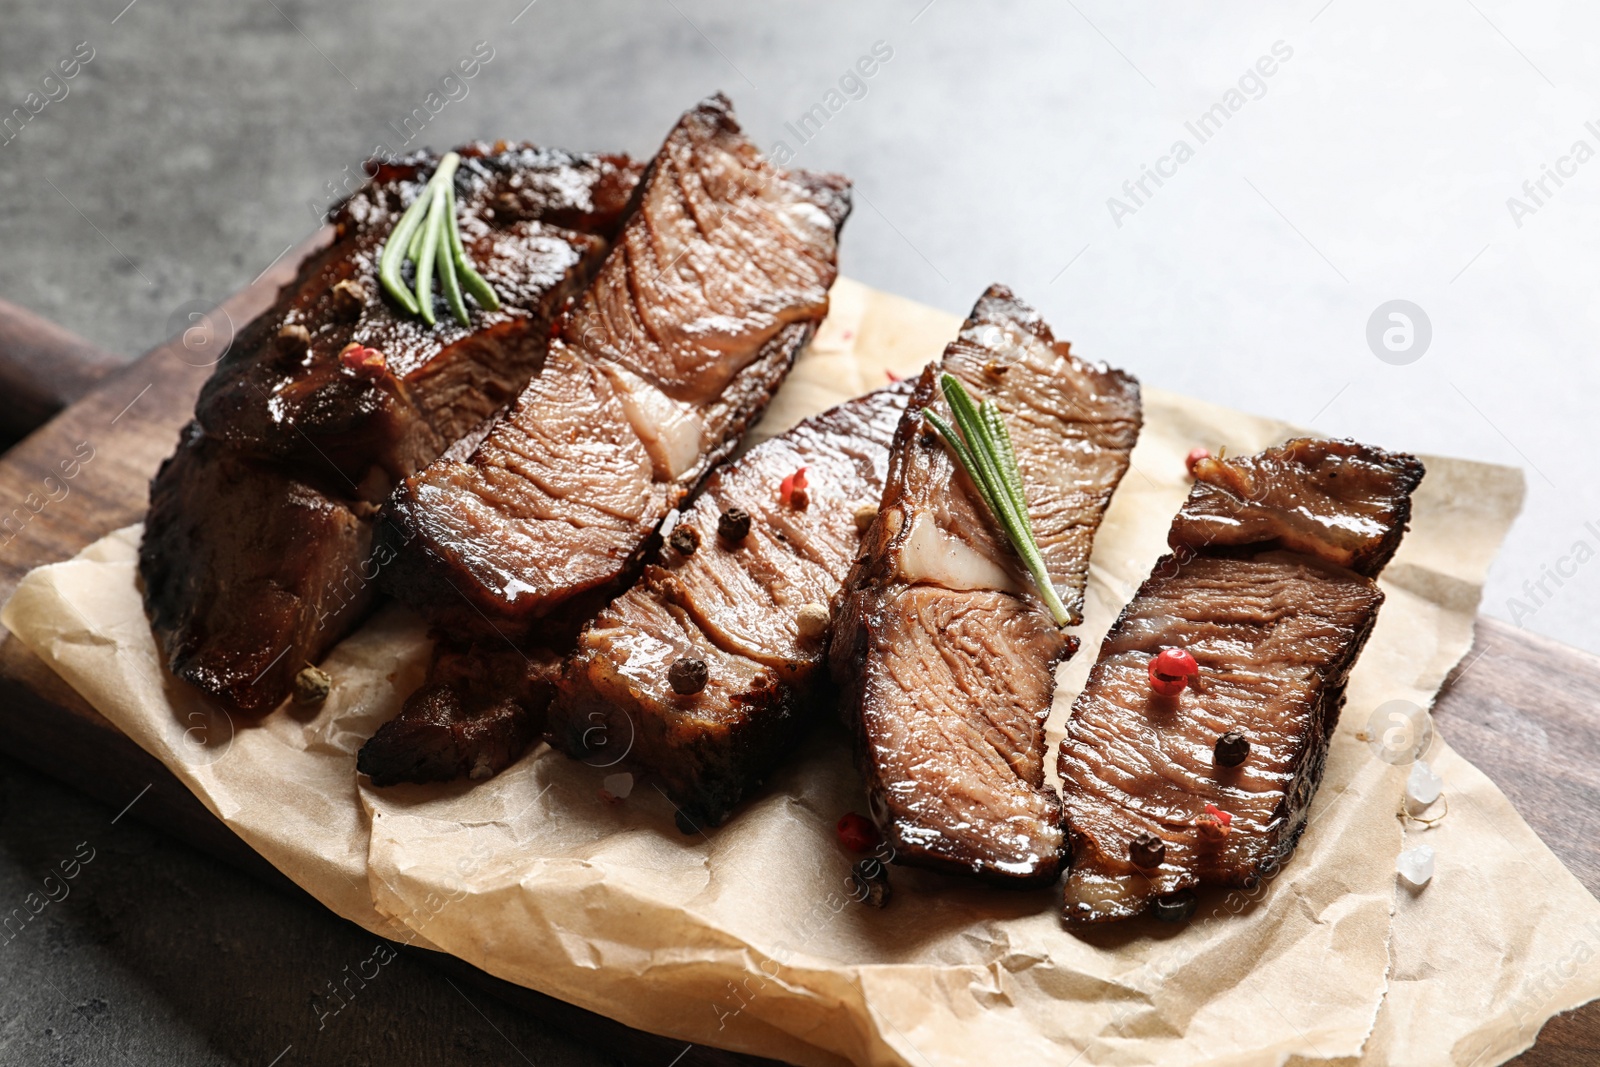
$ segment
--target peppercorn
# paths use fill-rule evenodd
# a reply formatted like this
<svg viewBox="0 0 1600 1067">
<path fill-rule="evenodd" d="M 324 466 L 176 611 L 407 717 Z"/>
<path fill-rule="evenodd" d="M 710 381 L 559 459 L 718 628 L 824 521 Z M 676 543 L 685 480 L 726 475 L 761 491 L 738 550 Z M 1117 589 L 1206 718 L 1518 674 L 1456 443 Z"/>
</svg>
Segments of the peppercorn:
<svg viewBox="0 0 1600 1067">
<path fill-rule="evenodd" d="M 342 366 L 361 377 L 375 380 L 384 377 L 388 371 L 386 357 L 380 350 L 368 347 L 353 342 L 344 346 L 339 355 Z"/>
<path fill-rule="evenodd" d="M 286 323 L 281 327 L 276 336 L 275 342 L 277 350 L 284 355 L 297 357 L 302 356 L 308 351 L 311 341 L 310 331 L 304 325 Z"/>
<path fill-rule="evenodd" d="M 865 533 L 877 517 L 879 509 L 876 504 L 865 503 L 860 505 L 855 509 L 853 517 L 855 526 L 859 533 Z"/>
<path fill-rule="evenodd" d="M 991 360 L 985 362 L 983 369 L 986 375 L 990 377 L 997 378 L 1001 377 L 1011 369 L 1009 364 Z"/>
<path fill-rule="evenodd" d="M 807 468 L 803 466 L 784 478 L 780 485 L 779 498 L 781 502 L 797 510 L 804 510 L 809 504 Z"/>
<path fill-rule="evenodd" d="M 331 677 L 325 672 L 314 666 L 308 666 L 296 675 L 294 682 L 294 701 L 300 705 L 318 704 L 325 700 L 331 691 Z"/>
<path fill-rule="evenodd" d="M 348 320 L 358 317 L 367 300 L 366 288 L 359 282 L 349 279 L 343 279 L 333 287 L 332 294 L 334 310 L 341 317 Z"/>
<path fill-rule="evenodd" d="M 1191 679 L 1198 674 L 1198 666 L 1193 656 L 1185 650 L 1176 648 L 1165 648 L 1149 662 L 1148 673 L 1152 690 L 1161 696 L 1177 696 L 1189 684 Z"/>
<path fill-rule="evenodd" d="M 701 540 L 698 530 L 692 526 L 679 522 L 669 536 L 668 541 L 672 548 L 685 556 L 693 555 L 699 546 Z"/>
<path fill-rule="evenodd" d="M 675 693 L 685 696 L 697 694 L 705 688 L 708 682 L 708 667 L 702 659 L 686 658 L 677 659 L 668 670 L 668 682 Z"/>
<path fill-rule="evenodd" d="M 751 516 L 742 508 L 735 506 L 722 512 L 718 524 L 718 535 L 733 546 L 744 541 L 751 529 Z"/>
<path fill-rule="evenodd" d="M 885 907 L 890 899 L 890 885 L 886 866 L 877 857 L 868 857 L 854 864 L 852 870 L 853 895 L 857 901 L 879 909 Z"/>
<path fill-rule="evenodd" d="M 877 829 L 871 821 L 864 816 L 854 812 L 850 812 L 841 817 L 836 824 L 836 833 L 840 844 L 848 850 L 860 853 L 868 852 L 875 848 L 880 840 Z"/>
<path fill-rule="evenodd" d="M 1159 837 L 1148 831 L 1143 831 L 1131 840 L 1129 847 L 1129 856 L 1134 865 L 1143 869 L 1153 869 L 1161 866 L 1165 856 L 1165 843 Z"/>
<path fill-rule="evenodd" d="M 1191 917 L 1196 909 L 1197 899 L 1192 891 L 1186 889 L 1164 896 L 1153 898 L 1151 906 L 1153 917 L 1160 921 L 1174 923 L 1185 921 Z"/>
<path fill-rule="evenodd" d="M 814 640 L 824 635 L 829 627 L 830 619 L 829 610 L 823 605 L 812 603 L 801 606 L 797 618 L 797 626 L 800 638 L 804 640 Z"/>
<path fill-rule="evenodd" d="M 1217 766 L 1228 768 L 1239 766 L 1249 755 L 1250 745 L 1243 735 L 1234 731 L 1229 731 L 1220 736 L 1214 747 L 1214 761 Z"/>
<path fill-rule="evenodd" d="M 1195 821 L 1196 829 L 1202 839 L 1215 843 L 1225 840 L 1231 831 L 1232 814 L 1221 809 L 1208 802 L 1205 806 L 1206 814 L 1199 816 Z"/>
</svg>

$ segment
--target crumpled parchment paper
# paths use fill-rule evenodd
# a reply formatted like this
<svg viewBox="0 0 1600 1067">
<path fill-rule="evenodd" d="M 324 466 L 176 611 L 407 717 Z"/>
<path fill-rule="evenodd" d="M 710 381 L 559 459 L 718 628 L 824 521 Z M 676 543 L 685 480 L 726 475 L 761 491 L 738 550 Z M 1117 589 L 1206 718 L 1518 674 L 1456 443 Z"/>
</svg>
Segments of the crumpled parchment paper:
<svg viewBox="0 0 1600 1067">
<path fill-rule="evenodd" d="M 1521 475 L 1507 468 L 1430 457 L 1409 536 L 1382 580 L 1389 599 L 1352 682 L 1310 825 L 1294 860 L 1255 891 L 1204 896 L 1195 920 L 1179 928 L 1144 920 L 1077 936 L 1060 926 L 1055 893 L 998 891 L 895 867 L 893 904 L 881 912 L 853 901 L 832 824 L 863 801 L 841 729 L 824 723 L 746 809 L 721 830 L 686 837 L 675 828 L 672 807 L 647 778 L 622 778 L 627 737 L 581 764 L 540 747 L 489 783 L 372 790 L 357 782 L 354 752 L 422 677 L 429 646 L 421 623 L 389 606 L 327 658 L 334 693 L 319 710 L 282 708 L 259 723 L 230 722 L 163 672 L 135 584 L 136 527 L 108 536 L 73 560 L 33 571 L 0 614 L 0 620 L 111 720 L 162 761 L 260 853 L 336 912 L 379 934 L 450 952 L 492 973 L 658 1033 L 804 1064 L 978 1064 L 1036 1054 L 1053 1063 L 1268 1064 L 1319 1062 L 1490 1065 L 1526 1046 L 1548 1016 L 1600 995 L 1600 906 L 1548 851 L 1488 780 L 1436 740 L 1429 756 L 1444 779 L 1451 814 L 1428 829 L 1395 817 L 1406 770 L 1370 739 L 1367 726 L 1394 700 L 1426 708 L 1449 670 L 1468 648 L 1483 575 L 1521 501 Z M 1095 546 L 1081 653 L 1061 671 L 1052 723 L 1055 740 L 1108 625 L 1162 551 L 1168 523 L 1188 490 L 1181 458 L 1194 445 L 1250 452 L 1295 433 L 1292 427 L 1146 388 L 1146 428 Z M 757 432 L 761 437 L 936 358 L 959 324 L 955 317 L 841 279 L 829 318 Z M 1396 886 L 1395 855 L 1420 840 L 1435 847 L 1439 873 L 1422 891 Z"/>
</svg>

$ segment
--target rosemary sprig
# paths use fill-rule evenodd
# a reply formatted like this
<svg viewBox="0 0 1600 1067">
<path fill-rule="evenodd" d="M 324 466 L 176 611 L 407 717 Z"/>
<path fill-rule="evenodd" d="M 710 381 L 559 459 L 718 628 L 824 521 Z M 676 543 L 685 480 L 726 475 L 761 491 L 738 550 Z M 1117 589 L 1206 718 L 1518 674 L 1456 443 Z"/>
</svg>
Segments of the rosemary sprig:
<svg viewBox="0 0 1600 1067">
<path fill-rule="evenodd" d="M 1058 626 L 1067 626 L 1071 619 L 1051 580 L 1033 532 L 1010 433 L 992 399 L 976 405 L 963 384 L 950 373 L 942 373 L 939 382 L 959 432 L 933 410 L 924 409 L 923 415 L 944 439 L 1030 573 L 1046 607 Z"/>
<path fill-rule="evenodd" d="M 433 282 L 437 273 L 442 294 L 454 317 L 463 327 L 471 324 L 463 293 L 469 294 L 486 310 L 497 310 L 501 304 L 493 288 L 477 273 L 466 255 L 458 227 L 453 177 L 461 161 L 458 153 L 448 152 L 420 195 L 405 211 L 391 233 L 380 256 L 379 279 L 386 292 L 408 312 L 422 317 L 431 327 L 436 321 L 433 305 Z M 415 293 L 407 288 L 401 275 L 406 261 L 415 263 Z"/>
</svg>

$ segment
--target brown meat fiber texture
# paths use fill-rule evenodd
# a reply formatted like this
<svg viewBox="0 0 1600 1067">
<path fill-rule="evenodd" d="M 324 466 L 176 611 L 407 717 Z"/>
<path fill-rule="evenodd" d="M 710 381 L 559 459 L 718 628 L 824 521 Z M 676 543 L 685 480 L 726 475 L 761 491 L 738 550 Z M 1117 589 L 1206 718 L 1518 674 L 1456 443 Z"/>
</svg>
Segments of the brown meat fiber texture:
<svg viewBox="0 0 1600 1067">
<path fill-rule="evenodd" d="M 1160 902 L 1161 913 L 1183 914 L 1179 895 L 1202 886 L 1248 887 L 1273 873 L 1294 853 L 1319 784 L 1351 671 L 1374 625 L 1384 596 L 1373 578 L 1397 549 L 1423 469 L 1414 458 L 1350 442 L 1299 439 L 1252 456 L 1196 464 L 1196 483 L 1170 530 L 1173 555 L 1164 556 L 1110 631 L 1072 712 L 1059 757 L 1073 864 L 1064 887 L 1064 918 L 1077 926 L 1133 917 Z M 1148 667 L 1162 648 L 1185 648 L 1198 663 L 1198 677 L 1174 697 L 1153 693 Z M 1242 734 L 1250 747 L 1243 762 L 1231 767 L 1215 756 L 1218 740 L 1227 732 Z M 1130 848 L 1141 833 L 1161 841 L 1158 860 Z M 1224 833 L 1207 805 L 1232 816 Z"/>
<path fill-rule="evenodd" d="M 414 472 L 510 401 L 543 362 L 552 316 L 591 277 L 609 246 L 641 169 L 624 157 L 579 155 L 529 146 L 468 145 L 454 181 L 466 251 L 502 299 L 497 312 L 473 306 L 470 325 L 461 326 L 438 301 L 439 326 L 433 328 L 394 307 L 377 280 L 378 254 L 402 211 L 421 194 L 439 159 L 426 152 L 377 166 L 372 180 L 334 213 L 332 243 L 308 258 L 271 308 L 242 328 L 204 388 L 176 454 L 154 478 L 140 561 L 147 611 L 172 671 L 238 713 L 261 715 L 281 703 L 298 671 L 321 656 L 358 623 L 373 600 L 373 580 L 393 550 L 372 551 L 376 509 L 395 479 Z M 387 362 L 382 377 L 363 377 L 342 366 L 339 353 L 350 342 L 378 348 Z"/>
<path fill-rule="evenodd" d="M 636 577 L 657 526 L 731 450 L 771 397 L 827 310 L 827 292 L 836 274 L 837 232 L 849 210 L 848 184 L 840 178 L 783 172 L 767 163 L 740 130 L 725 99 L 715 96 L 683 115 L 641 180 L 636 205 L 597 277 L 565 316 L 545 370 L 467 459 L 443 459 L 402 483 L 390 502 L 397 526 L 405 533 L 395 566 L 386 570 L 386 588 L 449 630 L 569 643 L 581 623 Z"/>
<path fill-rule="evenodd" d="M 766 405 L 828 309 L 828 290 L 837 274 L 837 235 L 849 211 L 849 185 L 842 177 L 784 172 L 767 163 L 740 130 L 727 100 L 718 95 L 684 114 L 638 184 L 632 212 L 595 279 L 562 319 L 545 368 L 469 455 L 444 457 L 396 488 L 383 543 L 395 556 L 382 573 L 384 588 L 417 608 L 449 642 L 428 686 L 364 748 L 360 768 L 378 781 L 406 780 L 419 766 L 436 778 L 451 765 L 494 773 L 521 752 L 478 738 L 474 751 L 490 753 L 484 760 L 427 759 L 411 748 L 460 746 L 458 724 L 509 704 L 522 711 L 502 728 L 523 737 L 539 732 L 550 696 L 550 673 L 535 665 L 541 650 L 570 651 L 580 626 L 633 581 L 658 542 L 657 527 L 732 450 Z M 496 666 L 509 646 L 528 655 L 528 671 Z M 436 686 L 455 689 L 447 701 Z"/>
<path fill-rule="evenodd" d="M 1138 386 L 1129 375 L 1075 357 L 1033 310 L 997 285 L 985 293 L 938 365 L 925 371 L 896 434 L 881 507 L 837 603 L 829 668 L 842 690 L 841 709 L 856 733 L 870 810 L 896 860 L 1015 886 L 1046 884 L 1058 877 L 1063 842 L 1059 799 L 1045 781 L 1045 723 L 1052 701 L 1054 668 L 1078 646 L 1048 615 L 1027 572 L 944 444 L 922 419 L 924 408 L 950 415 L 937 386 L 938 372 L 951 373 L 979 400 L 994 400 L 1012 436 L 1026 501 L 1046 568 L 1075 620 L 1079 617 L 1094 533 L 1123 474 L 1142 422 Z"/>
<path fill-rule="evenodd" d="M 653 773 L 670 799 L 697 825 L 721 825 L 815 720 L 827 694 L 823 657 L 826 634 L 802 632 L 799 616 L 806 606 L 826 608 L 839 588 L 860 545 L 856 509 L 877 502 L 887 473 L 889 446 L 912 386 L 902 382 L 813 417 L 714 472 L 641 582 L 610 604 L 581 634 L 577 651 L 558 682 L 549 720 L 553 744 L 576 757 L 598 761 L 623 758 Z M 678 694 L 668 678 L 673 665 L 693 659 L 707 665 L 707 685 L 696 693 Z M 751 516 L 748 535 L 734 542 L 719 535 L 720 516 L 734 507 Z M 803 498 L 781 498 L 782 483 L 804 467 L 808 483 Z"/>
</svg>

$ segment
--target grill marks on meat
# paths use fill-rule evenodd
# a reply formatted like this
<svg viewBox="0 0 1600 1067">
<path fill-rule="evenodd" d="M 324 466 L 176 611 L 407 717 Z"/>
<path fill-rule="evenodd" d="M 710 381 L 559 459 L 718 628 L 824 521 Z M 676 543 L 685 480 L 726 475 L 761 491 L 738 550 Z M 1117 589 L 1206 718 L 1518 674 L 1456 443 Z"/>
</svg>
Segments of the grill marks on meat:
<svg viewBox="0 0 1600 1067">
<path fill-rule="evenodd" d="M 207 433 L 250 455 L 324 467 L 333 463 L 352 483 L 360 483 L 374 465 L 391 480 L 405 477 L 440 455 L 446 447 L 511 402 L 544 360 L 551 321 L 567 299 L 582 288 L 597 270 L 624 215 L 640 169 L 625 157 L 591 156 L 534 148 L 475 145 L 464 148 L 455 183 L 462 244 L 503 302 L 498 312 L 473 306 L 471 326 L 457 324 L 436 292 L 437 327 L 393 308 L 377 279 L 378 258 L 392 229 L 435 171 L 439 158 L 427 153 L 379 167 L 372 181 L 343 204 L 333 218 L 337 236 L 329 247 L 309 258 L 273 308 L 249 325 L 201 392 L 196 416 Z M 390 374 L 376 381 L 343 370 L 338 353 L 350 342 L 383 351 Z M 309 351 L 283 351 L 274 339 L 284 326 L 303 326 L 311 336 Z M 349 280 L 365 293 L 359 312 L 341 311 L 334 287 Z"/>
<path fill-rule="evenodd" d="M 154 480 L 140 560 L 147 610 L 172 670 L 239 713 L 261 714 L 281 703 L 299 669 L 320 657 L 358 622 L 372 601 L 372 580 L 394 551 L 381 546 L 373 555 L 375 506 L 396 479 L 414 472 L 510 401 L 543 361 L 552 319 L 566 297 L 592 277 L 620 223 L 641 169 L 623 157 L 585 156 L 528 147 L 474 145 L 463 149 L 456 184 L 463 241 L 504 302 L 497 313 L 475 308 L 471 327 L 462 327 L 443 309 L 436 329 L 391 308 L 376 278 L 378 252 L 402 211 L 420 192 L 438 161 L 428 153 L 381 166 L 370 184 L 340 206 L 333 243 L 307 260 L 273 306 L 243 329 L 197 401 L 197 418 Z M 352 340 L 384 351 L 390 373 L 378 382 L 357 376 L 340 366 L 339 351 Z M 281 344 L 277 337 L 284 327 L 304 328 L 310 347 Z M 364 305 L 336 295 L 335 287 L 348 280 L 364 290 Z"/>
<path fill-rule="evenodd" d="M 756 447 L 734 463 L 717 470 L 674 528 L 693 532 L 698 545 L 688 555 L 668 541 L 659 566 L 647 567 L 643 580 L 607 607 L 581 634 L 577 652 L 557 684 L 558 694 L 549 714 L 552 742 L 574 756 L 604 761 L 623 755 L 656 775 L 668 797 L 699 825 L 721 825 L 813 720 L 822 686 L 823 636 L 802 637 L 798 619 L 803 606 L 829 604 L 849 569 L 861 538 L 853 517 L 858 506 L 878 500 L 887 470 L 889 445 L 911 389 L 906 382 L 834 408 Z M 700 659 L 709 668 L 706 689 L 688 696 L 675 693 L 667 678 L 672 665 L 682 658 Z M 752 518 L 749 536 L 736 545 L 718 538 L 719 517 L 732 506 L 744 509 Z M 807 470 L 809 504 L 799 509 L 779 499 L 780 483 L 803 465 Z"/>
<path fill-rule="evenodd" d="M 739 130 L 726 99 L 715 96 L 687 113 L 672 131 L 643 180 L 639 204 L 593 283 L 566 316 L 546 369 L 466 461 L 441 461 L 403 483 L 392 500 L 393 515 L 407 537 L 387 586 L 443 627 L 569 641 L 579 625 L 634 575 L 657 525 L 731 448 L 774 391 L 825 312 L 835 267 L 837 232 L 848 210 L 847 184 L 840 178 L 785 174 L 765 162 Z"/>
<path fill-rule="evenodd" d="M 1065 887 L 1064 914 L 1070 924 L 1088 924 L 1126 918 L 1144 911 L 1154 898 L 1205 885 L 1248 887 L 1288 860 L 1304 828 L 1344 698 L 1347 678 L 1375 622 L 1383 597 L 1373 578 L 1398 545 L 1423 468 L 1415 459 L 1348 442 L 1296 440 L 1252 457 L 1205 461 L 1170 534 L 1177 553 L 1163 557 L 1107 637 L 1069 722 L 1059 757 L 1073 861 Z M 1199 683 L 1168 699 L 1151 693 L 1148 663 L 1163 647 L 1184 647 L 1199 663 Z M 1143 831 L 1156 835 L 1166 847 L 1160 867 L 1141 870 L 1130 860 L 1129 843 Z M 1244 764 L 1231 768 L 1215 766 L 1214 745 L 1229 730 L 1243 734 L 1251 746 Z M 1219 836 L 1200 823 L 1207 802 L 1233 815 L 1228 834 Z"/>
<path fill-rule="evenodd" d="M 1049 570 L 1075 618 L 1081 606 L 1093 534 L 1126 467 L 1141 424 L 1138 385 L 1129 375 L 1075 358 L 1032 310 L 997 285 L 986 292 L 939 365 L 925 371 L 896 434 L 881 509 L 839 598 L 830 655 L 831 674 L 844 690 L 843 708 L 856 729 L 872 814 L 898 860 L 1020 886 L 1048 883 L 1059 873 L 1062 839 L 1060 802 L 1045 780 L 1045 720 L 1052 702 L 1054 667 L 1076 650 L 1077 641 L 1058 630 L 1033 591 L 1031 580 L 946 448 L 925 426 L 920 411 L 930 407 L 947 414 L 936 384 L 936 370 L 947 370 L 1000 408 L 1013 437 L 1027 501 Z"/>
</svg>

